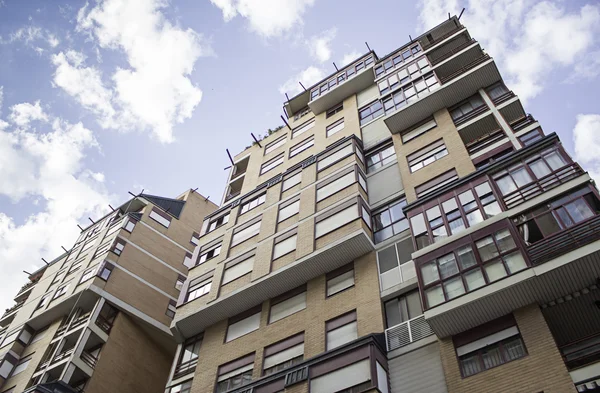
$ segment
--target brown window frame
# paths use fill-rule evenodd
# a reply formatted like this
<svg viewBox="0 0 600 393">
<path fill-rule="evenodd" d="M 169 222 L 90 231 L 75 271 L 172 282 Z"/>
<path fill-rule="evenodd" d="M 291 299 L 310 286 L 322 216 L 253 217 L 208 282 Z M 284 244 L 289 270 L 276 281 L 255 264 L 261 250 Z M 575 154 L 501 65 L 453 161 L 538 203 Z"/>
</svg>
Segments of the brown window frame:
<svg viewBox="0 0 600 393">
<path fill-rule="evenodd" d="M 331 117 L 336 114 L 343 111 L 343 101 L 333 107 L 327 110 L 326 113 L 326 119 Z"/>
<path fill-rule="evenodd" d="M 373 239 L 376 244 L 384 241 L 405 231 L 410 229 L 409 218 L 403 213 L 403 218 L 396 221 L 392 221 L 391 213 L 389 213 L 390 219 L 389 225 L 383 226 L 377 230 L 378 225 L 377 225 L 376 217 L 382 214 L 387 211 L 391 212 L 391 208 L 397 205 L 401 205 L 401 208 L 407 205 L 406 197 L 403 197 L 394 201 L 393 201 L 378 209 L 372 213 L 372 219 Z M 384 231 L 389 228 L 393 229 L 392 230 L 392 234 L 382 239 L 377 240 L 377 234 Z M 406 223 L 406 227 L 399 232 L 395 232 L 394 227 L 396 225 L 403 221 L 403 219 Z"/>
<path fill-rule="evenodd" d="M 372 173 L 397 160 L 397 158 L 393 142 L 388 142 L 373 151 L 365 154 L 366 158 L 366 170 L 367 174 Z M 370 163 L 370 157 L 378 157 L 378 162 Z M 391 148 L 392 153 L 384 156 L 384 152 Z"/>
<path fill-rule="evenodd" d="M 195 371 L 198 362 L 199 356 L 199 352 L 195 358 L 185 362 L 182 362 L 185 352 L 185 348 L 192 345 L 192 350 L 198 342 L 199 344 L 198 352 L 200 351 L 203 340 L 203 333 L 200 334 L 187 339 L 186 339 L 182 345 L 181 350 L 178 356 L 176 365 L 173 377 L 173 379 L 179 378 Z"/>
</svg>

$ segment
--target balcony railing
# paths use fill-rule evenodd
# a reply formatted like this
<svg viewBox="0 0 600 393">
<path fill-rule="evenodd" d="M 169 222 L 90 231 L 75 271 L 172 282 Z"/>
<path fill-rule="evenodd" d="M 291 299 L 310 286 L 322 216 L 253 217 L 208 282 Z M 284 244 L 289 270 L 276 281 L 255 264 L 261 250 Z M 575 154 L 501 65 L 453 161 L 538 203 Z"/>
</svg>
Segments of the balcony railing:
<svg viewBox="0 0 600 393">
<path fill-rule="evenodd" d="M 20 301 L 22 302 L 19 302 L 12 307 L 8 309 L 7 308 L 2 316 L 2 318 L 3 318 L 21 308 L 25 303 L 25 301 Z"/>
<path fill-rule="evenodd" d="M 91 368 L 94 369 L 97 363 L 98 359 L 96 357 L 89 353 L 84 351 L 85 352 L 82 352 L 80 357 L 82 361 L 86 364 Z"/>
<path fill-rule="evenodd" d="M 452 30 L 447 33 L 442 35 L 431 41 L 425 42 L 421 42 L 421 46 L 424 50 L 433 46 L 439 43 L 449 37 L 455 34 L 462 29 L 463 29 L 463 25 L 459 25 L 454 29 Z"/>
<path fill-rule="evenodd" d="M 96 318 L 96 325 L 107 334 L 109 334 L 112 327 L 112 323 L 100 315 Z"/>
<path fill-rule="evenodd" d="M 74 352 L 74 348 L 72 348 L 58 354 L 53 358 L 52 362 L 53 364 L 61 361 L 69 357 Z"/>
<path fill-rule="evenodd" d="M 469 70 L 474 68 L 492 58 L 487 54 L 485 54 L 466 65 L 460 68 L 454 72 L 448 75 L 443 77 L 439 77 L 440 82 L 442 85 L 456 78 Z"/>
<path fill-rule="evenodd" d="M 472 119 L 485 112 L 489 109 L 487 105 L 485 104 L 484 104 L 480 106 L 465 114 L 454 119 L 453 117 L 454 126 L 458 126 Z"/>
<path fill-rule="evenodd" d="M 528 248 L 529 255 L 531 260 L 534 265 L 538 265 L 573 250 L 600 239 L 600 214 L 587 220 L 548 237 L 535 243 Z"/>
<path fill-rule="evenodd" d="M 575 177 L 582 175 L 584 172 L 578 164 L 574 163 L 565 166 L 522 187 L 503 196 L 503 199 L 506 205 L 509 209 L 535 197 Z"/>
<path fill-rule="evenodd" d="M 516 132 L 526 127 L 531 124 L 535 123 L 537 121 L 530 114 L 525 117 L 517 120 L 511 123 L 510 125 L 514 132 Z"/>
<path fill-rule="evenodd" d="M 432 66 L 434 66 L 439 63 L 451 57 L 465 48 L 477 42 L 474 38 L 464 43 L 449 51 L 437 58 L 430 61 Z"/>
<path fill-rule="evenodd" d="M 17 292 L 17 296 L 21 294 L 34 286 L 39 281 L 37 280 L 35 281 L 31 281 L 22 286 L 18 293 Z"/>
<path fill-rule="evenodd" d="M 389 351 L 397 349 L 425 338 L 433 334 L 433 331 L 425 319 L 424 314 L 385 330 L 385 334 L 387 349 Z"/>
<path fill-rule="evenodd" d="M 505 138 L 506 135 L 501 128 L 488 134 L 474 141 L 470 142 L 466 145 L 469 155 L 472 155 L 480 151 Z"/>
<path fill-rule="evenodd" d="M 493 103 L 497 106 L 504 102 L 508 101 L 509 100 L 515 96 L 514 92 L 510 91 L 507 92 L 493 99 Z"/>
<path fill-rule="evenodd" d="M 174 375 L 173 379 L 179 378 L 192 372 L 195 371 L 198 360 L 197 358 L 190 361 L 178 364 L 175 369 Z"/>
<path fill-rule="evenodd" d="M 408 280 L 416 277 L 416 272 L 414 262 L 412 260 L 393 268 L 380 274 L 380 280 L 381 290 L 384 291 Z"/>
</svg>

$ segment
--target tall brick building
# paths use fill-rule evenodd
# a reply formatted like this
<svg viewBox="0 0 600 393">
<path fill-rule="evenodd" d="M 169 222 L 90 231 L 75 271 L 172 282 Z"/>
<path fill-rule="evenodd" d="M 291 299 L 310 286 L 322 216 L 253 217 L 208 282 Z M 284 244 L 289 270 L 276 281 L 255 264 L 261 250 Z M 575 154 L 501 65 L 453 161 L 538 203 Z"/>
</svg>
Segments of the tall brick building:
<svg viewBox="0 0 600 393">
<path fill-rule="evenodd" d="M 535 118 L 526 113 L 518 97 L 504 83 L 494 61 L 454 16 L 382 58 L 372 50 L 284 103 L 286 125 L 233 157 L 220 209 L 203 208 L 187 224 L 180 255 L 161 247 L 162 259 L 189 265 L 176 304 L 174 294 L 162 299 L 163 309 L 131 304 L 162 325 L 152 330 L 148 321 L 107 295 L 99 302 L 111 305 L 100 321 L 119 311 L 95 369 L 84 391 L 195 393 L 264 393 L 537 392 L 551 393 L 600 391 L 600 218 L 600 196 L 589 176 L 569 157 L 555 133 L 545 133 Z M 74 384 L 80 356 L 97 348 L 83 346 L 62 375 L 44 370 L 45 382 L 27 366 L 27 386 L 54 381 L 57 390 Z M 25 385 L 15 372 L 37 344 L 16 343 L 21 351 L 13 362 L 0 392 L 20 393 Z M 156 345 L 146 349 L 145 339 L 164 338 L 164 351 Z M 164 327 L 170 320 L 151 313 L 175 313 L 168 332 Z M 28 334 L 35 337 L 42 324 L 28 325 Z M 105 308 L 94 302 L 90 321 Z M 116 281 L 112 290 L 137 292 L 134 287 L 120 288 Z M 178 346 L 172 359 L 165 360 L 175 342 Z M 16 334 L 14 320 L 5 335 Z M 47 361 L 38 356 L 34 362 L 38 368 Z M 121 356 L 129 344 L 132 358 Z M 140 369 L 141 360 L 155 371 Z"/>
</svg>

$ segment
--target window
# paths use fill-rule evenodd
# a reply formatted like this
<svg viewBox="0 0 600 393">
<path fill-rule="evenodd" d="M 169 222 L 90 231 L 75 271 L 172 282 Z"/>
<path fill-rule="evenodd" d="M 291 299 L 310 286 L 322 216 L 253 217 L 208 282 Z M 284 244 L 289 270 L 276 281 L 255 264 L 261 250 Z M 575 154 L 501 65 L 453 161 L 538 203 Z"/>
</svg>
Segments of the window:
<svg viewBox="0 0 600 393">
<path fill-rule="evenodd" d="M 387 59 L 378 65 L 375 69 L 375 73 L 377 77 L 386 73 L 394 69 L 399 66 L 402 66 L 413 60 L 415 55 L 419 54 L 422 50 L 419 44 L 417 44 L 412 47 L 402 49 L 398 51 L 391 57 Z"/>
<path fill-rule="evenodd" d="M 274 141 L 269 143 L 265 145 L 264 151 L 264 155 L 266 155 L 274 151 L 280 147 L 285 145 L 287 137 L 288 136 L 282 136 Z"/>
<path fill-rule="evenodd" d="M 265 348 L 264 352 L 263 371 L 263 375 L 269 375 L 288 368 L 300 363 L 304 360 L 304 333 L 301 333 Z"/>
<path fill-rule="evenodd" d="M 343 102 L 342 102 L 326 111 L 326 118 L 328 118 L 338 113 L 343 111 Z"/>
<path fill-rule="evenodd" d="M 371 214 L 365 209 L 367 217 L 366 218 L 363 210 L 364 206 L 361 198 L 358 198 L 358 205 L 356 201 L 348 201 L 348 202 L 328 211 L 315 219 L 315 237 L 318 238 L 347 224 L 361 217 L 370 225 L 370 219 L 367 221 Z"/>
<path fill-rule="evenodd" d="M 310 113 L 311 112 L 309 107 L 307 106 L 295 114 L 294 119 L 294 121 L 296 121 L 300 119 L 302 117 Z"/>
<path fill-rule="evenodd" d="M 398 88 L 413 79 L 419 78 L 423 74 L 427 73 L 431 68 L 426 56 L 424 56 L 419 59 L 400 69 L 399 71 L 394 73 L 386 78 L 379 81 L 378 86 L 379 90 L 382 95 L 392 91 Z"/>
<path fill-rule="evenodd" d="M 388 301 L 385 304 L 385 308 L 386 328 L 391 328 L 423 314 L 421 304 L 419 291 L 416 290 Z"/>
<path fill-rule="evenodd" d="M 53 285 L 61 281 L 63 277 L 63 275 L 66 271 L 66 269 L 64 269 L 56 273 L 56 275 L 50 285 Z"/>
<path fill-rule="evenodd" d="M 175 285 L 175 289 L 179 290 L 180 291 L 183 287 L 184 284 L 186 280 L 186 277 L 182 275 L 178 275 Z"/>
<path fill-rule="evenodd" d="M 114 244 L 111 250 L 114 253 L 119 257 L 124 249 L 126 242 L 121 239 L 116 239 Z"/>
<path fill-rule="evenodd" d="M 222 244 L 220 240 L 217 244 L 209 244 L 205 246 L 200 250 L 196 265 L 199 265 L 207 261 L 220 255 L 221 247 Z"/>
<path fill-rule="evenodd" d="M 236 229 L 233 234 L 231 243 L 231 247 L 239 244 L 259 234 L 260 230 L 261 223 L 260 219 L 247 225 L 239 229 Z"/>
<path fill-rule="evenodd" d="M 176 301 L 172 300 L 170 300 L 165 313 L 169 318 L 174 318 L 176 311 Z"/>
<path fill-rule="evenodd" d="M 338 73 L 328 80 L 317 86 L 311 89 L 311 101 L 324 94 L 338 85 L 341 84 L 357 75 L 361 71 L 366 69 L 370 65 L 374 62 L 373 56 L 369 56 L 364 59 L 362 59 L 348 67 L 342 71 Z"/>
<path fill-rule="evenodd" d="M 355 183 L 360 182 L 366 192 L 366 181 L 355 165 L 355 168 L 350 169 L 344 173 L 335 177 L 322 182 L 317 185 L 316 197 L 317 203 L 333 195 Z"/>
<path fill-rule="evenodd" d="M 344 118 L 342 118 L 338 120 L 331 124 L 326 127 L 326 136 L 329 137 L 340 131 L 344 128 Z"/>
<path fill-rule="evenodd" d="M 401 88 L 381 99 L 381 102 L 386 115 L 390 114 L 403 107 L 414 102 L 435 90 L 439 87 L 439 83 L 433 72 L 416 79 L 406 84 Z"/>
<path fill-rule="evenodd" d="M 189 268 L 193 267 L 192 259 L 193 255 L 190 253 L 186 252 L 186 255 L 184 256 L 183 265 Z"/>
<path fill-rule="evenodd" d="M 282 183 L 282 192 L 284 192 L 293 187 L 299 184 L 300 184 L 301 180 L 302 173 L 303 172 L 299 171 L 285 178 L 284 179 Z"/>
<path fill-rule="evenodd" d="M 310 148 L 314 145 L 314 137 L 311 137 L 295 145 L 290 148 L 289 157 L 291 158 L 304 151 Z"/>
<path fill-rule="evenodd" d="M 229 342 L 244 335 L 248 334 L 260 328 L 260 323 L 261 309 L 259 305 L 259 307 L 255 308 L 235 317 L 229 319 L 229 322 L 226 337 L 226 342 Z"/>
<path fill-rule="evenodd" d="M 373 226 L 375 243 L 378 243 L 404 231 L 409 227 L 408 222 L 402 210 L 405 205 L 406 207 L 406 199 L 401 200 L 393 203 L 381 209 L 373 214 Z"/>
<path fill-rule="evenodd" d="M 217 380 L 216 393 L 222 393 L 249 384 L 252 380 L 252 373 L 254 365 L 254 354 L 250 354 L 242 358 L 221 366 L 219 366 Z"/>
<path fill-rule="evenodd" d="M 296 247 L 297 237 L 296 229 L 275 239 L 275 242 L 273 250 L 273 260 L 275 260 L 290 253 L 295 251 Z"/>
<path fill-rule="evenodd" d="M 393 144 L 392 144 L 385 147 L 381 148 L 376 151 L 372 153 L 367 153 L 367 173 L 370 173 L 392 162 L 396 161 L 396 156 Z"/>
<path fill-rule="evenodd" d="M 355 283 L 354 276 L 354 272 L 353 263 L 351 263 L 330 273 L 326 274 L 326 297 L 332 296 L 346 289 L 353 287 Z"/>
<path fill-rule="evenodd" d="M 123 229 L 126 231 L 131 233 L 133 230 L 137 222 L 137 221 L 132 219 L 131 217 L 127 217 L 124 222 Z"/>
<path fill-rule="evenodd" d="M 167 228 L 169 227 L 171 221 L 171 217 L 167 214 L 159 211 L 154 208 L 153 208 L 149 215 L 149 217 L 163 226 Z"/>
<path fill-rule="evenodd" d="M 27 367 L 32 358 L 33 355 L 29 355 L 28 357 L 21 359 L 12 372 L 11 377 L 13 377 L 19 374 L 24 371 Z"/>
<path fill-rule="evenodd" d="M 380 277 L 381 291 L 385 290 L 410 279 L 416 277 L 416 272 L 414 263 L 411 259 L 411 255 L 414 251 L 412 239 L 409 237 L 398 242 L 377 252 L 377 257 Z"/>
<path fill-rule="evenodd" d="M 315 378 L 310 377 L 310 392 L 324 392 L 351 393 L 364 392 L 369 390 L 387 393 L 387 391 L 382 389 L 379 390 L 375 389 L 371 380 L 371 361 L 368 359 L 364 359 L 336 370 Z M 386 374 L 385 381 L 388 380 Z"/>
<path fill-rule="evenodd" d="M 477 93 L 465 101 L 466 102 L 461 103 L 454 108 L 450 110 L 450 114 L 454 122 L 461 121 L 471 113 L 481 108 L 486 107 L 486 105 L 483 99 L 479 93 Z"/>
<path fill-rule="evenodd" d="M 108 280 L 115 266 L 107 262 L 104 262 L 103 266 L 100 269 L 98 276 L 105 281 Z"/>
<path fill-rule="evenodd" d="M 537 128 L 524 134 L 518 137 L 519 141 L 525 146 L 528 146 L 543 138 L 543 133 L 541 129 L 542 128 Z"/>
<path fill-rule="evenodd" d="M 188 289 L 185 300 L 187 302 L 191 301 L 209 293 L 211 289 L 212 277 L 208 279 L 203 279 L 203 278 L 192 280 Z"/>
<path fill-rule="evenodd" d="M 183 343 L 176 367 L 175 372 L 174 378 L 178 378 L 195 370 L 198 360 L 199 352 L 202 342 L 204 336 L 200 335 L 188 339 Z"/>
<path fill-rule="evenodd" d="M 200 234 L 196 233 L 198 232 L 193 232 L 191 237 L 190 239 L 190 243 L 196 246 L 200 245 L 199 244 Z"/>
<path fill-rule="evenodd" d="M 283 164 L 284 158 L 284 154 L 282 153 L 276 157 L 266 162 L 261 165 L 260 174 L 261 175 L 262 175 L 268 172 L 278 166 L 282 164 Z"/>
<path fill-rule="evenodd" d="M 598 200 L 589 188 L 585 187 L 553 200 L 526 212 L 521 215 L 514 220 L 518 227 L 521 236 L 528 246 L 553 234 L 573 226 L 596 215 L 596 212 L 600 211 L 600 204 Z"/>
<path fill-rule="evenodd" d="M 42 308 L 47 304 L 50 299 L 50 298 L 52 295 L 52 293 L 48 293 L 44 295 L 43 295 L 35 310 L 41 309 Z"/>
<path fill-rule="evenodd" d="M 278 297 L 279 298 L 272 299 L 269 318 L 269 323 L 273 323 L 286 317 L 296 313 L 306 308 L 306 287 L 303 286 Z"/>
<path fill-rule="evenodd" d="M 48 326 L 47 326 L 38 330 L 33 337 L 33 338 L 30 343 L 30 345 L 39 341 L 45 337 L 48 329 Z"/>
<path fill-rule="evenodd" d="M 360 124 L 362 126 L 375 119 L 383 115 L 384 115 L 384 110 L 381 101 L 377 100 L 359 110 L 359 114 Z"/>
<path fill-rule="evenodd" d="M 66 274 L 66 276 L 68 276 L 74 273 L 80 269 L 82 265 L 83 260 L 78 260 L 73 263 L 69 269 Z"/>
<path fill-rule="evenodd" d="M 300 199 L 297 199 L 290 202 L 289 201 L 281 205 L 278 215 L 278 222 L 281 222 L 299 213 L 300 201 Z"/>
<path fill-rule="evenodd" d="M 175 386 L 170 388 L 167 393 L 189 393 L 191 392 L 192 380 L 191 380 L 184 382 Z"/>
<path fill-rule="evenodd" d="M 349 313 L 336 318 L 327 322 L 326 323 L 326 350 L 330 350 L 354 340 L 358 338 L 356 311 L 353 311 Z"/>
<path fill-rule="evenodd" d="M 430 118 L 424 122 L 417 125 L 401 133 L 401 138 L 403 143 L 406 143 L 415 138 L 436 127 L 437 125 L 434 119 Z"/>
<path fill-rule="evenodd" d="M 418 198 L 425 196 L 441 188 L 450 183 L 458 178 L 456 170 L 453 169 L 419 186 L 415 187 L 415 190 Z"/>
<path fill-rule="evenodd" d="M 69 283 L 63 284 L 57 288 L 57 290 L 54 295 L 52 299 L 56 299 L 59 297 L 63 296 L 67 291 L 70 285 L 70 281 Z"/>
<path fill-rule="evenodd" d="M 207 233 L 209 233 L 218 228 L 228 223 L 229 217 L 230 217 L 230 213 L 228 211 L 227 213 L 220 216 L 209 221 L 208 227 L 207 229 Z M 262 203 L 264 203 L 264 196 L 263 194 L 263 199 Z M 246 211 L 251 209 L 249 207 Z"/>
<path fill-rule="evenodd" d="M 320 157 L 317 166 L 319 171 L 351 155 L 354 151 L 353 147 L 350 143 L 342 148 L 338 149 L 333 153 L 324 157 Z"/>
<path fill-rule="evenodd" d="M 505 329 L 456 348 L 461 371 L 463 377 L 467 377 L 514 360 L 524 357 L 527 353 L 521 336 L 516 326 Z"/>
<path fill-rule="evenodd" d="M 408 164 L 411 172 L 414 172 L 448 155 L 447 149 L 442 139 L 441 139 L 422 149 L 407 156 Z"/>
<path fill-rule="evenodd" d="M 499 82 L 487 88 L 486 87 L 486 92 L 492 101 L 496 101 L 499 98 L 510 92 L 503 82 Z"/>
<path fill-rule="evenodd" d="M 453 299 L 465 293 L 470 292 L 481 287 L 527 268 L 527 264 L 517 246 L 509 229 L 504 228 L 489 235 L 458 247 L 453 251 L 437 257 L 419 265 L 426 303 L 429 308 Z"/>
<path fill-rule="evenodd" d="M 315 123 L 315 119 L 312 119 L 307 122 L 306 122 L 299 126 L 293 129 L 292 134 L 292 139 L 300 135 L 314 127 Z"/>
<path fill-rule="evenodd" d="M 237 279 L 247 274 L 252 272 L 255 258 L 254 255 L 249 256 L 244 256 L 227 263 L 223 274 L 222 285 L 224 285 Z"/>
<path fill-rule="evenodd" d="M 94 277 L 96 272 L 99 269 L 97 268 L 99 267 L 95 266 L 91 268 L 90 268 L 85 271 L 84 272 L 81 278 L 79 283 L 82 283 Z"/>
<path fill-rule="evenodd" d="M 266 192 L 262 193 L 262 194 L 242 203 L 240 209 L 240 214 L 243 214 L 265 203 L 266 199 Z"/>
</svg>

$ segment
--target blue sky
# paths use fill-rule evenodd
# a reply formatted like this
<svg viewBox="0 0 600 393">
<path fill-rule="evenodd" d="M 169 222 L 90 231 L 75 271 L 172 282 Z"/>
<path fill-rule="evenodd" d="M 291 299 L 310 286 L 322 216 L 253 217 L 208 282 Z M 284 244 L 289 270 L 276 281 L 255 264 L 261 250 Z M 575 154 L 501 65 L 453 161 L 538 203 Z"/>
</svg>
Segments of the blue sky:
<svg viewBox="0 0 600 393">
<path fill-rule="evenodd" d="M 0 289 L 0 309 L 12 304 L 11 298 L 25 278 L 22 269 L 30 271 L 59 254 L 61 245 L 69 247 L 78 233 L 77 224 L 85 225 L 105 212 L 108 203 L 116 206 L 143 188 L 154 194 L 173 196 L 192 187 L 219 204 L 225 181 L 226 147 L 235 155 L 251 142 L 250 133 L 260 134 L 281 124 L 283 93 L 296 94 L 299 80 L 308 85 L 333 72 L 333 60 L 338 66 L 366 51 L 365 41 L 381 56 L 406 43 L 409 38 L 467 7 L 461 20 L 497 62 L 507 83 L 524 101 L 526 110 L 540 120 L 546 132 L 557 132 L 568 150 L 593 174 L 599 173 L 600 123 L 599 91 L 600 83 L 600 7 L 595 1 L 531 0 L 444 0 L 346 2 L 327 0 L 137 0 L 68 1 L 0 0 L 0 275 L 11 284 Z"/>
</svg>

